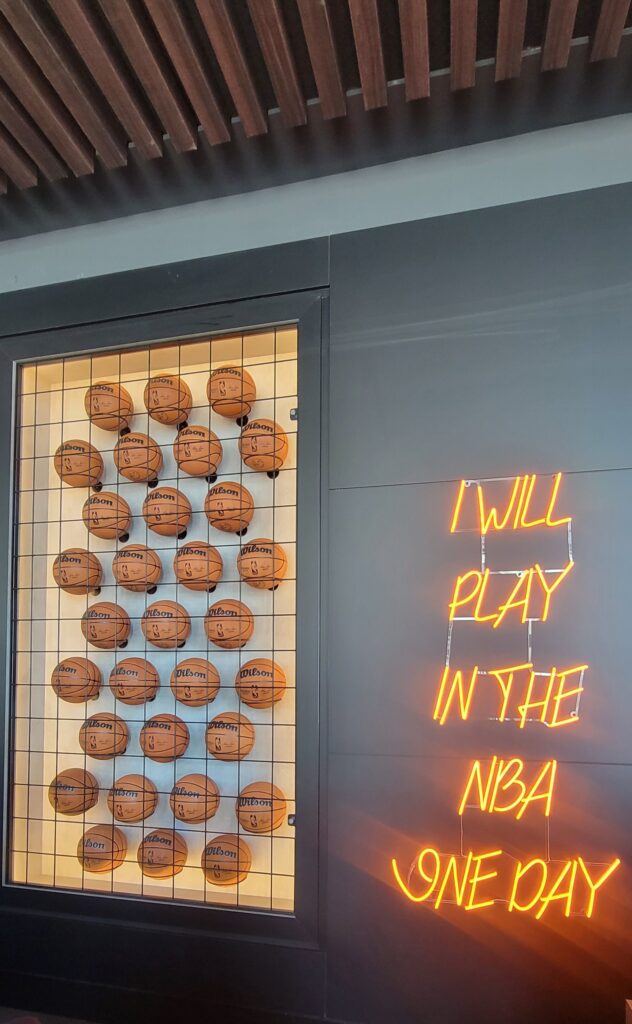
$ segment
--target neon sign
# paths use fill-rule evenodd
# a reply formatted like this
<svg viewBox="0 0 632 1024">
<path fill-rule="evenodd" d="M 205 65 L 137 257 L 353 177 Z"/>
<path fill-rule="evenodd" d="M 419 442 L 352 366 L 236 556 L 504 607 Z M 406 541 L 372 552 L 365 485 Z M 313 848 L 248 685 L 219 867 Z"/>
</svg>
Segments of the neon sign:
<svg viewBox="0 0 632 1024">
<path fill-rule="evenodd" d="M 547 487 L 535 473 L 509 479 L 509 494 L 504 504 L 491 502 L 484 486 L 502 481 L 460 481 L 449 531 L 476 530 L 480 538 L 481 566 L 457 577 L 449 604 L 446 661 L 437 690 L 432 717 L 441 727 L 449 720 L 467 722 L 480 699 L 495 704 L 494 722 L 515 724 L 519 729 L 540 725 L 553 729 L 578 723 L 587 663 L 537 670 L 533 652 L 533 622 L 546 623 L 559 591 L 574 567 L 572 547 L 572 517 L 557 514 L 556 508 L 563 474 L 555 474 Z M 408 900 L 438 909 L 446 902 L 471 912 L 500 904 L 509 912 L 526 913 L 540 920 L 556 905 L 566 918 L 575 915 L 592 918 L 600 891 L 621 863 L 618 857 L 607 863 L 593 864 L 579 855 L 562 860 L 538 857 L 520 860 L 499 848 L 481 852 L 463 848 L 463 837 L 459 854 L 447 854 L 430 845 L 423 847 L 404 876 L 395 858 L 390 862 L 396 884 Z M 542 814 L 548 831 L 558 772 L 557 759 L 528 764 L 520 757 L 502 758 L 494 754 L 471 763 L 456 811 L 462 824 L 467 810 L 510 817 L 519 823 L 525 815 Z M 499 629 L 506 621 L 526 625 L 527 659 L 508 666 L 454 668 L 450 663 L 454 625 L 463 620 Z M 546 569 L 538 563 L 514 570 L 493 570 L 487 564 L 487 538 L 492 532 L 529 530 L 538 527 L 546 529 L 566 528 L 568 557 L 562 568 Z M 491 598 L 492 582 L 501 588 L 500 600 Z"/>
</svg>

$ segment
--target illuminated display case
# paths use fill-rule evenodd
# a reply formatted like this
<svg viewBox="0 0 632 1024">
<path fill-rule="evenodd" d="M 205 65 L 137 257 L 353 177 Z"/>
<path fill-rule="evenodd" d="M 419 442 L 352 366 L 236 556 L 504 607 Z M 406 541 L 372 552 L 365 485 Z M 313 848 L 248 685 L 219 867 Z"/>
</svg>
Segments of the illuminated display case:
<svg viewBox="0 0 632 1024">
<path fill-rule="evenodd" d="M 15 393 L 11 675 L 8 834 L 6 882 L 12 887 L 132 898 L 139 902 L 272 912 L 292 918 L 301 909 L 295 882 L 315 855 L 308 797 L 298 820 L 297 764 L 314 766 L 317 689 L 307 644 L 297 651 L 299 443 L 301 329 L 297 322 L 221 333 L 207 332 L 44 359 L 28 359 L 16 366 Z M 303 684 L 306 728 L 303 752 L 297 713 Z M 312 431 L 309 409 L 318 405 L 311 394 L 306 402 L 307 435 Z M 309 791 L 318 783 L 312 767 Z"/>
</svg>

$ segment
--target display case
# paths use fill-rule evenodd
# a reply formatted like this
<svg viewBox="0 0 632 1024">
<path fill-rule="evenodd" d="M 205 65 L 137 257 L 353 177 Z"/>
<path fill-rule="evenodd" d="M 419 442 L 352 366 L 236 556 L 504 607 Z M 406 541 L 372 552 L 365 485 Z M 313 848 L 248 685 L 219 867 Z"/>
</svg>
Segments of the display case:
<svg viewBox="0 0 632 1024">
<path fill-rule="evenodd" d="M 300 430 L 300 323 L 288 322 L 221 332 L 207 331 L 22 361 L 15 366 L 11 587 L 9 756 L 6 882 L 11 888 L 124 898 L 138 902 L 297 914 L 297 841 L 305 824 L 298 875 L 315 856 L 311 795 L 318 784 L 313 725 L 317 722 L 317 687 L 306 643 L 303 676 L 297 644 Z M 306 686 L 304 766 L 305 803 L 297 819 L 297 755 L 302 741 L 297 712 L 302 684 Z M 317 391 L 305 404 L 317 410 Z"/>
</svg>

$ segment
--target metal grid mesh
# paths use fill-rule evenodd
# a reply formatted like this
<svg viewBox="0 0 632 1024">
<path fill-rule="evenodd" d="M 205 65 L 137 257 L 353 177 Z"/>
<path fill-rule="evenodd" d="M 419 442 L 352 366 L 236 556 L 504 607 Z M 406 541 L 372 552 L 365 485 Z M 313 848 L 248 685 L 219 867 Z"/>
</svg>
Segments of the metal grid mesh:
<svg viewBox="0 0 632 1024">
<path fill-rule="evenodd" d="M 297 380 L 297 328 L 284 327 L 237 335 L 200 338 L 25 365 L 20 372 L 16 464 L 17 495 L 14 552 L 14 652 L 12 758 L 11 880 L 17 884 L 289 912 L 294 906 L 295 681 Z M 157 374 L 176 374 L 187 383 L 193 397 L 187 423 L 209 427 L 222 442 L 223 456 L 216 479 L 248 487 L 256 508 L 245 538 L 213 528 L 204 511 L 208 480 L 183 473 L 172 454 L 178 428 L 154 421 L 142 401 L 146 382 Z M 117 472 L 113 455 L 119 434 L 96 427 L 85 413 L 84 398 L 89 385 L 104 380 L 122 384 L 134 400 L 132 431 L 146 433 L 160 445 L 163 457 L 159 486 L 176 488 L 187 496 L 192 510 L 186 538 L 156 535 L 140 512 L 151 486 L 127 480 Z M 210 370 L 229 364 L 245 368 L 255 380 L 258 395 L 249 416 L 278 422 L 288 437 L 288 454 L 276 477 L 250 469 L 239 456 L 240 425 L 212 409 L 205 392 Z M 127 500 L 133 516 L 128 539 L 103 540 L 86 529 L 81 510 L 92 489 L 65 485 L 56 474 L 52 458 L 61 441 L 78 437 L 97 448 L 105 462 L 101 488 Z M 236 562 L 242 544 L 260 536 L 281 545 L 287 558 L 287 573 L 276 590 L 252 588 L 240 576 Z M 228 651 L 212 644 L 204 630 L 204 617 L 210 603 L 231 598 L 245 603 L 254 616 L 254 633 L 242 649 Z M 204 541 L 220 551 L 224 573 L 213 594 L 189 589 L 177 579 L 171 564 L 177 551 L 190 541 Z M 281 667 L 288 682 L 281 699 L 269 708 L 248 706 L 241 701 L 234 682 L 241 665 L 254 658 L 271 659 Z M 248 845 L 253 863 L 242 882 L 220 886 L 207 879 L 200 865 L 205 845 L 220 835 L 238 837 Z M 222 762 L 209 753 L 205 740 L 206 724 L 219 713 L 229 711 L 243 714 L 255 727 L 254 747 L 243 759 Z M 113 577 L 112 559 L 127 544 L 143 544 L 158 553 L 164 572 L 155 594 L 129 592 Z M 245 829 L 236 812 L 236 802 L 245 785 L 270 782 L 282 792 L 286 803 L 280 826 L 259 835 Z M 192 772 L 213 779 L 220 792 L 217 813 L 198 824 L 174 819 L 169 796 L 177 781 Z M 160 600 L 179 602 L 190 615 L 191 633 L 182 649 L 158 649 L 143 635 L 142 617 L 149 605 Z M 114 821 L 106 798 L 115 781 L 131 773 L 147 777 L 159 791 L 156 810 L 141 822 Z M 99 595 L 68 593 L 56 585 L 51 567 L 60 551 L 80 547 L 96 555 L 104 571 Z M 99 601 L 123 606 L 130 618 L 131 633 L 126 647 L 102 651 L 83 638 L 82 613 Z M 187 847 L 183 869 L 165 878 L 147 877 L 136 860 L 140 842 L 156 829 L 175 829 Z M 212 662 L 221 678 L 216 698 L 194 708 L 177 700 L 168 682 L 175 666 L 194 657 Z M 88 658 L 102 673 L 100 696 L 88 703 L 70 703 L 57 696 L 49 680 L 59 662 L 72 657 Z M 133 705 L 122 702 L 108 685 L 109 674 L 123 660 L 134 657 L 148 660 L 159 672 L 160 684 L 155 701 Z M 98 780 L 99 796 L 95 806 L 72 816 L 55 811 L 47 796 L 50 782 L 69 767 L 87 770 Z M 182 755 L 163 764 L 148 757 L 138 742 L 143 725 L 157 714 L 176 715 L 187 727 L 190 742 Z M 124 720 L 130 733 L 125 752 L 101 761 L 83 751 L 78 738 L 84 721 L 97 712 L 110 712 Z M 77 847 L 86 831 L 96 825 L 121 829 L 126 845 L 123 862 L 113 870 L 90 872 L 77 857 Z"/>
</svg>

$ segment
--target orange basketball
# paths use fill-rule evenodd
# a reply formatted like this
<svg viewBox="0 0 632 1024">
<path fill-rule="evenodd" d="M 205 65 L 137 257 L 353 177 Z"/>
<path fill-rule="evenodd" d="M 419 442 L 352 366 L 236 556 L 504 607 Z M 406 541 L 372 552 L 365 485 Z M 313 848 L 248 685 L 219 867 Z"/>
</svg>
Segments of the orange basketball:
<svg viewBox="0 0 632 1024">
<path fill-rule="evenodd" d="M 86 412 L 92 423 L 105 430 L 116 431 L 129 428 L 130 421 L 133 415 L 133 403 L 131 397 L 124 387 L 116 383 L 108 382 L 97 382 L 87 390 L 84 401 Z"/>
<path fill-rule="evenodd" d="M 239 822 L 242 828 L 251 833 L 266 833 L 278 829 L 284 822 L 287 811 L 287 804 L 283 793 L 279 788 L 268 782 L 255 782 L 245 787 L 241 792 L 236 802 L 236 811 Z"/>
<path fill-rule="evenodd" d="M 100 602 L 89 607 L 83 615 L 81 621 L 81 630 L 86 640 L 97 648 L 109 650 L 118 647 L 122 648 L 126 646 L 131 632 L 131 626 L 130 619 L 126 611 L 119 605 L 109 602 Z"/>
<path fill-rule="evenodd" d="M 113 455 L 115 464 L 118 471 L 122 476 L 134 482 L 151 482 L 155 480 L 163 465 L 162 451 L 157 442 L 147 435 L 142 433 L 129 433 L 121 438 L 115 446 Z"/>
<path fill-rule="evenodd" d="M 99 788 L 96 778 L 89 772 L 81 768 L 72 768 L 59 772 L 49 786 L 48 794 L 49 802 L 58 813 L 69 815 L 81 814 L 95 806 L 98 801 L 99 793 Z"/>
<path fill-rule="evenodd" d="M 286 458 L 288 450 L 288 441 L 286 433 L 280 425 L 269 419 L 254 419 L 243 428 L 239 440 L 239 448 L 242 459 L 249 468 L 258 471 L 272 473 L 278 472 Z"/>
<path fill-rule="evenodd" d="M 159 601 L 149 606 L 143 615 L 141 621 L 141 627 L 146 640 L 156 647 L 169 649 L 183 647 L 190 633 L 191 627 L 191 621 L 188 613 L 184 607 L 176 602 L 170 601 Z"/>
<path fill-rule="evenodd" d="M 144 391 L 144 402 L 150 416 L 159 423 L 166 425 L 177 425 L 186 421 L 192 406 L 192 397 L 190 389 L 186 382 L 179 376 L 167 374 L 153 377 L 148 381 Z"/>
<path fill-rule="evenodd" d="M 67 593 L 80 595 L 99 592 L 103 577 L 103 573 L 101 563 L 95 554 L 85 549 L 77 548 L 71 548 L 60 553 L 55 559 L 53 565 L 53 577 L 58 586 Z"/>
<path fill-rule="evenodd" d="M 230 481 L 215 484 L 209 491 L 205 500 L 204 509 L 211 526 L 223 532 L 243 534 L 252 520 L 254 513 L 254 501 L 250 492 L 240 484 Z"/>
<path fill-rule="evenodd" d="M 56 471 L 64 483 L 74 487 L 84 487 L 98 485 L 103 472 L 104 466 L 102 457 L 98 450 L 86 441 L 73 439 L 64 442 L 57 448 L 54 458 L 54 465 Z"/>
<path fill-rule="evenodd" d="M 223 562 L 220 552 L 214 547 L 204 541 L 192 541 L 178 549 L 173 563 L 174 571 L 177 580 L 190 590 L 213 592 L 222 576 L 223 568 Z"/>
<path fill-rule="evenodd" d="M 143 875 L 153 878 L 167 878 L 172 877 L 181 872 L 187 860 L 188 852 L 186 842 L 177 831 L 165 829 L 158 829 L 145 836 L 138 849 L 137 859 Z"/>
<path fill-rule="evenodd" d="M 89 496 L 83 507 L 82 516 L 84 524 L 90 533 L 102 539 L 115 539 L 126 540 L 131 523 L 132 515 L 130 507 L 124 498 L 114 492 L 102 492 Z"/>
<path fill-rule="evenodd" d="M 117 779 L 108 794 L 107 801 L 109 809 L 116 820 L 133 823 L 141 821 L 152 815 L 158 803 L 158 794 L 156 786 L 151 780 L 140 774 L 128 774 Z"/>
<path fill-rule="evenodd" d="M 204 775 L 195 773 L 184 776 L 176 781 L 170 796 L 170 805 L 175 817 L 183 822 L 200 823 L 214 816 L 218 808 L 220 800 L 219 789 L 213 780 Z"/>
<path fill-rule="evenodd" d="M 102 683 L 102 675 L 100 669 L 92 662 L 86 658 L 80 657 L 70 657 L 60 662 L 53 671 L 51 677 L 51 684 L 58 697 L 70 703 L 82 703 L 98 697 Z"/>
<path fill-rule="evenodd" d="M 198 425 L 188 425 L 180 430 L 173 445 L 173 451 L 175 460 L 180 469 L 189 475 L 196 477 L 215 477 L 222 459 L 223 451 L 221 443 L 215 434 L 206 427 Z"/>
<path fill-rule="evenodd" d="M 207 637 L 213 644 L 223 649 L 233 650 L 242 648 L 252 636 L 254 629 L 254 616 L 248 607 L 241 602 L 233 599 L 225 599 L 212 605 L 207 611 L 204 622 Z"/>
<path fill-rule="evenodd" d="M 223 712 L 215 717 L 207 726 L 206 735 L 206 744 L 208 752 L 218 759 L 224 761 L 234 761 L 244 759 L 253 748 L 255 740 L 255 731 L 251 722 L 244 716 L 234 712 Z"/>
<path fill-rule="evenodd" d="M 124 833 L 112 823 L 108 825 L 97 825 L 87 830 L 79 841 L 77 849 L 77 857 L 85 870 L 93 873 L 110 871 L 117 868 L 124 862 L 127 851 L 127 842 Z"/>
<path fill-rule="evenodd" d="M 124 720 L 110 712 L 100 712 L 87 719 L 81 726 L 79 736 L 80 746 L 85 753 L 98 760 L 107 760 L 125 752 L 130 738 L 128 726 Z"/>
<path fill-rule="evenodd" d="M 248 875 L 252 862 L 252 856 L 249 846 L 240 836 L 229 834 L 222 834 L 212 839 L 207 843 L 202 855 L 201 864 L 206 880 L 210 883 L 218 886 L 235 884 L 244 880 Z"/>
<path fill-rule="evenodd" d="M 275 590 L 287 574 L 287 558 L 283 548 L 269 539 L 263 538 L 256 538 L 243 546 L 237 559 L 237 566 L 241 579 L 253 588 L 260 589 Z"/>
<path fill-rule="evenodd" d="M 142 512 L 148 527 L 156 533 L 162 536 L 183 536 L 190 521 L 192 512 L 190 502 L 184 493 L 174 488 L 168 487 L 160 487 L 149 493 L 143 503 Z"/>
<path fill-rule="evenodd" d="M 200 658 L 191 658 L 177 664 L 171 674 L 170 683 L 172 691 L 176 699 L 185 705 L 194 707 L 202 706 L 211 702 L 216 698 L 220 687 L 220 677 L 218 671 L 210 661 Z"/>
<path fill-rule="evenodd" d="M 165 763 L 173 761 L 180 757 L 186 752 L 189 742 L 189 732 L 185 723 L 177 716 L 163 713 L 155 716 L 147 721 L 142 728 L 140 734 L 140 746 L 146 756 L 155 761 Z"/>
<path fill-rule="evenodd" d="M 118 551 L 112 562 L 112 572 L 117 583 L 128 591 L 154 593 L 162 576 L 162 564 L 158 554 L 147 546 L 135 544 L 126 546 Z"/>
<path fill-rule="evenodd" d="M 226 365 L 212 371 L 207 384 L 207 395 L 212 408 L 218 414 L 228 418 L 241 418 L 248 415 L 256 398 L 256 386 L 252 377 L 243 367 L 232 365 Z"/>
<path fill-rule="evenodd" d="M 154 666 L 147 660 L 137 657 L 133 657 L 117 663 L 111 671 L 109 679 L 109 685 L 116 699 L 128 705 L 137 705 L 154 700 L 160 684 L 159 674 Z"/>
<path fill-rule="evenodd" d="M 241 701 L 254 708 L 268 708 L 282 699 L 286 688 L 287 682 L 283 669 L 275 662 L 270 659 L 258 658 L 247 662 L 240 667 L 235 678 L 235 685 Z"/>
</svg>

